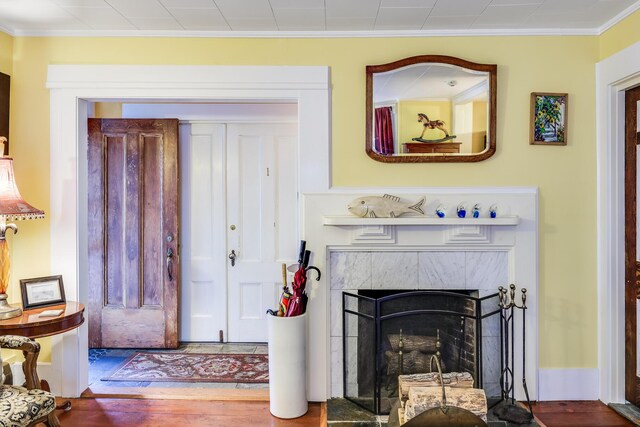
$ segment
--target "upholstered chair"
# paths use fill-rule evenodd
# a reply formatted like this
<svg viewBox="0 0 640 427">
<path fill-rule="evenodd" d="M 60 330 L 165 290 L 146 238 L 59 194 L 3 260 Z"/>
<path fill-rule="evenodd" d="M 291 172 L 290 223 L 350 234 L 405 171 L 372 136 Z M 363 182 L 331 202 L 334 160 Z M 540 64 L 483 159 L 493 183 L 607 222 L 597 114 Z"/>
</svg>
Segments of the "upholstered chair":
<svg viewBox="0 0 640 427">
<path fill-rule="evenodd" d="M 40 389 L 40 382 L 36 369 L 37 358 L 40 350 L 40 345 L 32 339 L 26 337 L 6 335 L 8 336 L 0 336 L 0 347 L 4 349 L 22 350 L 24 356 L 23 369 L 26 380 L 26 386 L 0 385 L 0 427 L 17 427 L 32 426 L 38 423 L 43 423 L 50 427 L 59 427 L 60 425 L 54 411 L 56 406 L 55 397 L 49 392 Z M 0 366 L 2 365 L 0 357 Z"/>
</svg>

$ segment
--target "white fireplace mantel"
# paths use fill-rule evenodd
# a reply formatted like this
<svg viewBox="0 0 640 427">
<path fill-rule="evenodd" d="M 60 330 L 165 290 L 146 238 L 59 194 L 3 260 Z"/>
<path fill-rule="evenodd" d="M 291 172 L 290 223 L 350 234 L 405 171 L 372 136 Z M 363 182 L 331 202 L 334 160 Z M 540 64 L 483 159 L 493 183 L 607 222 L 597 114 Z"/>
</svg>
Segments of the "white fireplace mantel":
<svg viewBox="0 0 640 427">
<path fill-rule="evenodd" d="M 513 216 L 493 218 L 440 218 L 424 216 L 414 216 L 390 218 L 376 218 L 360 217 L 345 215 L 330 215 L 322 217 L 324 226 L 333 226 L 356 225 L 364 226 L 375 225 L 403 226 L 408 225 L 442 226 L 460 225 L 465 226 L 481 225 L 500 226 L 517 225 L 519 220 L 518 216 Z"/>
<path fill-rule="evenodd" d="M 308 283 L 309 301 L 309 359 L 308 382 L 316 395 L 339 396 L 342 391 L 341 328 L 336 322 L 336 309 L 341 303 L 341 292 L 332 281 L 332 254 L 340 259 L 342 253 L 353 253 L 349 259 L 371 258 L 369 275 L 372 289 L 383 289 L 397 278 L 397 273 L 384 270 L 394 262 L 404 263 L 411 259 L 412 269 L 419 260 L 458 257 L 472 260 L 465 265 L 473 278 L 457 287 L 462 290 L 468 286 L 488 291 L 514 283 L 519 288 L 527 288 L 527 357 L 525 369 L 529 393 L 532 399 L 538 399 L 538 212 L 536 188 L 425 188 L 402 189 L 365 188 L 355 189 L 333 189 L 326 193 L 308 193 L 303 195 L 303 237 L 313 254 L 312 263 L 322 271 L 322 280 Z M 425 217 L 363 218 L 349 215 L 346 208 L 351 201 L 366 194 L 384 194 L 390 191 L 407 202 L 427 198 L 424 205 Z M 504 269 L 500 276 L 504 283 L 488 278 L 479 286 L 473 281 L 481 274 L 483 257 L 500 259 Z M 481 208 L 481 218 L 456 218 L 454 208 L 462 203 L 469 207 L 478 204 Z M 435 212 L 440 205 L 449 207 L 446 218 L 437 218 Z M 522 374 L 522 357 L 516 357 L 515 374 L 519 379 Z M 488 218 L 488 208 L 493 205 L 498 206 L 498 218 Z M 422 284 L 421 276 L 417 281 L 406 280 L 403 284 L 410 284 L 418 290 Z M 516 397 L 525 397 L 521 385 L 516 383 Z M 364 269 L 349 264 L 348 269 L 366 274 Z M 479 266 L 477 273 L 474 266 Z"/>
</svg>

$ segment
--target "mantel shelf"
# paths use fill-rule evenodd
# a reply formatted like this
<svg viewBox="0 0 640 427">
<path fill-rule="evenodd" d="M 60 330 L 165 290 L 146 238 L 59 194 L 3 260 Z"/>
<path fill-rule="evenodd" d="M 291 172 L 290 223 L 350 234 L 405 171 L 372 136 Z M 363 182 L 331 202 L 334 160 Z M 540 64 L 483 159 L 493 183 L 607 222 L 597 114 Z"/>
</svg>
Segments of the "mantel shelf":
<svg viewBox="0 0 640 427">
<path fill-rule="evenodd" d="M 519 221 L 519 216 L 505 216 L 494 218 L 448 218 L 426 217 L 408 217 L 386 218 L 365 218 L 347 215 L 337 215 L 335 216 L 323 216 L 323 224 L 326 226 L 355 226 L 378 225 L 388 225 L 399 226 L 420 225 L 429 226 L 454 225 L 458 226 L 469 225 L 509 226 L 518 225 Z"/>
</svg>

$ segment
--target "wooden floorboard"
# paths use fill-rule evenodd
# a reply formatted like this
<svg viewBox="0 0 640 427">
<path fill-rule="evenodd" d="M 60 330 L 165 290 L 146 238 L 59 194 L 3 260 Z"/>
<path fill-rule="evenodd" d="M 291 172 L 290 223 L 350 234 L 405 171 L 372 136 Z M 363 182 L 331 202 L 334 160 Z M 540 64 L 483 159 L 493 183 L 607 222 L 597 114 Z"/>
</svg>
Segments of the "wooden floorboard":
<svg viewBox="0 0 640 427">
<path fill-rule="evenodd" d="M 561 402 L 539 402 L 533 404 L 533 410 L 537 420 L 545 427 L 623 427 L 635 425 L 624 418 L 600 401 L 565 401 Z"/>
<path fill-rule="evenodd" d="M 310 403 L 308 413 L 303 417 L 292 420 L 281 420 L 269 414 L 269 401 L 260 401 L 189 399 L 172 399 L 166 397 L 162 399 L 136 398 L 87 398 L 71 399 L 72 407 L 70 412 L 57 411 L 62 426 L 103 427 L 144 427 L 148 426 L 231 427 L 247 426 L 256 427 L 308 427 L 326 426 L 326 404 Z M 542 427 L 623 427 L 635 426 L 600 401 L 569 401 L 567 402 L 541 402 L 533 404 L 534 414 Z"/>
<path fill-rule="evenodd" d="M 72 408 L 69 412 L 57 411 L 62 426 L 103 427 L 187 426 L 192 427 L 235 427 L 244 426 L 259 427 L 263 426 L 278 427 L 290 426 L 295 427 L 321 426 L 322 403 L 310 403 L 308 412 L 305 416 L 292 420 L 282 420 L 272 416 L 269 411 L 269 403 L 262 401 L 228 401 L 172 400 L 106 398 L 81 398 L 71 399 Z"/>
<path fill-rule="evenodd" d="M 93 386 L 88 388 L 82 393 L 81 397 L 86 398 L 119 398 L 142 399 L 160 399 L 189 400 L 193 399 L 222 401 L 229 400 L 252 401 L 269 401 L 269 389 L 243 389 L 189 388 L 171 388 L 149 387 L 131 387 Z"/>
</svg>

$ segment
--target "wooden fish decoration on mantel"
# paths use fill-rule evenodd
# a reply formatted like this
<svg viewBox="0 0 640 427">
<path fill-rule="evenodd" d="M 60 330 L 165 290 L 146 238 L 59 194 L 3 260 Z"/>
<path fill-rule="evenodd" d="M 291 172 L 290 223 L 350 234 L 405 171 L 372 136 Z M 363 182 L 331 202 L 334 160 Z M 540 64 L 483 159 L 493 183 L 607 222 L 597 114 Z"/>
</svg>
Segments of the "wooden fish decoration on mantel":
<svg viewBox="0 0 640 427">
<path fill-rule="evenodd" d="M 425 196 L 417 202 L 412 204 L 406 202 L 402 202 L 400 197 L 387 194 L 383 196 L 366 196 L 353 200 L 348 206 L 349 212 L 359 217 L 382 218 L 392 218 L 400 216 L 407 213 L 416 213 L 421 215 L 425 214 L 422 208 L 425 201 Z"/>
</svg>

